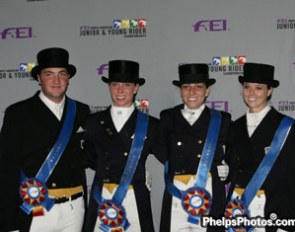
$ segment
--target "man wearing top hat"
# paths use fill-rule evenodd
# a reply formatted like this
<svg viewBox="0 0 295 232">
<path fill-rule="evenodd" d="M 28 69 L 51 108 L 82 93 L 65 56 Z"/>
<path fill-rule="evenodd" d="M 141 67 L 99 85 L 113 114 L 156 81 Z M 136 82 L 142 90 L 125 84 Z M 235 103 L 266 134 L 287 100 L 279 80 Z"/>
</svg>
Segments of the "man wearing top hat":
<svg viewBox="0 0 295 232">
<path fill-rule="evenodd" d="M 89 113 L 89 107 L 66 96 L 69 80 L 76 74 L 76 67 L 69 63 L 69 52 L 62 48 L 47 48 L 38 52 L 37 59 L 38 64 L 31 71 L 32 77 L 37 81 L 41 88 L 33 97 L 11 105 L 6 109 L 0 137 L 0 181 L 1 185 L 0 198 L 0 231 L 18 231 L 45 232 L 58 231 L 81 232 L 85 207 L 84 200 L 86 183 L 85 168 L 86 163 L 81 146 L 83 131 L 84 120 Z"/>
<path fill-rule="evenodd" d="M 134 107 L 134 99 L 140 88 L 145 82 L 145 79 L 139 77 L 139 63 L 128 60 L 111 60 L 109 64 L 108 77 L 102 77 L 103 81 L 108 84 L 112 103 L 106 110 L 95 114 L 87 121 L 86 128 L 85 149 L 92 169 L 96 170 L 95 176 L 92 188 L 88 212 L 86 222 L 87 227 L 85 231 L 125 231 L 136 232 L 143 231 L 150 232 L 154 231 L 150 198 L 150 190 L 146 182 L 146 171 L 145 167 L 147 156 L 152 153 L 156 155 L 159 160 L 163 161 L 156 150 L 155 144 L 157 139 L 158 120 L 141 112 Z"/>
<path fill-rule="evenodd" d="M 289 218 L 295 219 L 295 205 L 293 200 L 295 195 L 294 178 L 293 172 L 295 165 L 294 147 L 295 135 L 293 120 L 280 113 L 270 105 L 269 101 L 275 88 L 279 86 L 279 81 L 274 79 L 274 66 L 266 64 L 256 63 L 245 63 L 244 68 L 243 75 L 238 77 L 242 87 L 243 99 L 248 109 L 246 113 L 235 121 L 232 127 L 229 131 L 229 149 L 226 155 L 226 159 L 230 167 L 231 187 L 228 196 L 230 201 L 225 213 L 227 217 L 232 217 L 233 205 L 237 205 L 234 200 L 238 199 L 239 204 L 245 208 L 240 212 L 244 212 L 250 217 L 254 217 L 286 219 Z M 294 231 L 295 227 L 285 227 L 276 226 L 272 227 L 252 228 L 255 231 Z"/>
<path fill-rule="evenodd" d="M 177 231 L 206 231 L 207 228 L 202 227 L 200 219 L 203 215 L 210 215 L 216 218 L 221 217 L 225 204 L 225 188 L 224 181 L 228 172 L 228 167 L 226 164 L 222 165 L 226 141 L 227 130 L 231 122 L 231 116 L 229 113 L 212 110 L 205 105 L 205 101 L 209 95 L 211 86 L 215 83 L 215 79 L 209 77 L 209 69 L 207 64 L 198 63 L 184 64 L 178 67 L 179 75 L 179 80 L 174 80 L 173 84 L 179 88 L 181 98 L 183 103 L 172 108 L 164 110 L 160 113 L 160 125 L 163 136 L 161 136 L 166 147 L 167 154 L 165 168 L 165 180 L 166 186 L 163 199 L 160 232 Z M 212 149 L 207 149 L 208 145 Z M 209 142 L 213 139 L 214 143 Z M 212 160 L 207 163 L 206 160 Z"/>
</svg>

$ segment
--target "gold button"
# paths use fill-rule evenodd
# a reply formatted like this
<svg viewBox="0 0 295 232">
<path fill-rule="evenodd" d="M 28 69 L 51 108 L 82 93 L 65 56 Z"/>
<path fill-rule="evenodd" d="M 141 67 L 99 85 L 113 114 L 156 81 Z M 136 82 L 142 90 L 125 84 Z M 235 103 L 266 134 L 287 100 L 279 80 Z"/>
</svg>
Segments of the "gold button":
<svg viewBox="0 0 295 232">
<path fill-rule="evenodd" d="M 202 140 L 198 140 L 198 143 L 201 144 L 204 142 Z"/>
<path fill-rule="evenodd" d="M 52 187 L 56 187 L 56 183 L 52 183 Z"/>
<path fill-rule="evenodd" d="M 128 152 L 124 152 L 123 154 L 124 156 L 128 156 Z"/>
<path fill-rule="evenodd" d="M 182 142 L 180 140 L 178 143 L 177 141 L 177 146 L 181 146 L 182 144 Z"/>
<path fill-rule="evenodd" d="M 201 154 L 197 154 L 197 157 L 200 158 L 201 158 Z"/>
</svg>

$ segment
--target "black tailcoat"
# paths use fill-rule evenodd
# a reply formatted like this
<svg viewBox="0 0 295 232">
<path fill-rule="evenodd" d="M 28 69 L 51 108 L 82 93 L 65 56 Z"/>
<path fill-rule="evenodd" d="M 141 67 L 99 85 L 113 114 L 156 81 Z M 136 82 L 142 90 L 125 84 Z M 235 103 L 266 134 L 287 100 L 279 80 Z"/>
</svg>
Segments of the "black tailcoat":
<svg viewBox="0 0 295 232">
<path fill-rule="evenodd" d="M 228 153 L 226 155 L 226 160 L 230 167 L 231 187 L 229 194 L 229 198 L 231 196 L 232 192 L 235 187 L 245 188 L 251 179 L 265 155 L 268 148 L 269 148 L 275 133 L 284 115 L 280 113 L 273 108 L 270 110 L 255 130 L 250 138 L 248 134 L 246 119 L 246 115 L 243 116 L 235 121 L 229 132 L 230 142 Z M 269 218 L 270 213 L 276 213 L 279 218 L 295 218 L 295 205 L 294 201 L 295 191 L 294 176 L 293 171 L 295 167 L 295 155 L 294 151 L 295 139 L 295 128 L 293 124 L 286 141 L 276 161 L 261 188 L 265 191 L 266 201 L 264 212 L 265 217 Z M 273 228 L 268 228 L 267 231 L 277 231 Z M 287 227 L 285 230 L 289 230 Z"/>
<path fill-rule="evenodd" d="M 93 186 L 96 185 L 99 189 L 101 191 L 103 183 L 114 183 L 119 184 L 127 161 L 135 130 L 138 111 L 139 110 L 135 109 L 119 133 L 117 131 L 112 120 L 109 108 L 104 111 L 95 114 L 86 122 L 86 134 L 85 147 L 92 169 L 96 170 L 96 172 Z M 141 231 L 151 232 L 154 231 L 152 216 L 150 197 L 150 192 L 146 186 L 145 169 L 146 160 L 149 154 L 155 154 L 158 159 L 163 162 L 163 160 L 157 152 L 155 144 L 157 139 L 158 132 L 158 119 L 149 116 L 149 120 L 148 129 L 141 156 L 131 183 L 134 190 L 140 223 Z M 97 209 L 98 205 L 91 194 L 86 224 L 87 224 L 87 231 L 92 232 L 97 219 Z"/>
<path fill-rule="evenodd" d="M 185 105 L 179 105 L 175 107 L 161 112 L 160 126 L 163 134 L 162 138 L 165 139 L 164 143 L 166 144 L 168 157 L 165 158 L 169 161 L 169 170 L 168 174 L 172 182 L 174 175 L 196 175 L 197 170 L 206 138 L 210 121 L 210 110 L 207 106 L 205 108 L 196 122 L 191 126 L 182 115 L 181 111 Z M 225 112 L 221 112 L 222 116 L 221 126 L 216 149 L 210 171 L 212 176 L 212 193 L 213 201 L 210 215 L 217 217 L 222 215 L 225 202 L 225 185 L 220 179 L 217 172 L 217 165 L 219 165 L 224 157 L 224 150 L 222 146 L 226 144 L 227 130 L 231 122 L 231 115 Z M 166 232 L 170 231 L 171 209 L 172 196 L 165 189 L 163 200 L 160 230 L 160 232 Z"/>
<path fill-rule="evenodd" d="M 31 223 L 31 216 L 27 216 L 20 208 L 21 202 L 19 195 L 20 171 L 22 170 L 27 177 L 35 177 L 40 168 L 57 139 L 65 118 L 65 114 L 68 101 L 66 97 L 64 112 L 60 122 L 46 105 L 40 100 L 39 93 L 28 99 L 14 104 L 6 109 L 2 128 L 0 136 L 0 181 L 1 185 L 0 196 L 0 231 L 9 231 L 19 229 L 22 231 L 28 231 Z M 80 185 L 86 186 L 86 180 L 85 169 L 86 161 L 81 146 L 81 142 L 83 134 L 77 131 L 82 129 L 84 120 L 90 112 L 89 107 L 81 103 L 77 102 L 77 111 L 72 134 L 69 142 L 64 152 L 54 170 L 46 183 L 47 187 L 51 189 L 72 187 Z"/>
</svg>

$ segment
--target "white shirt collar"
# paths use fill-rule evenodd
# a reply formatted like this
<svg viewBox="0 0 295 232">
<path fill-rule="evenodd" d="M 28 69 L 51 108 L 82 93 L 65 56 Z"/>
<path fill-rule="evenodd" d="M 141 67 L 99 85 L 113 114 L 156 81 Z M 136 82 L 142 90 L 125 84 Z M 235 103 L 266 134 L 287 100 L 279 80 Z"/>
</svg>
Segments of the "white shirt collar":
<svg viewBox="0 0 295 232">
<path fill-rule="evenodd" d="M 205 104 L 202 104 L 199 108 L 195 109 L 190 109 L 186 106 L 188 105 L 184 105 L 184 109 L 181 110 L 181 112 L 184 117 L 189 123 L 191 125 L 193 125 L 197 120 L 205 108 Z"/>
<path fill-rule="evenodd" d="M 271 109 L 272 108 L 268 105 L 267 105 L 259 112 L 253 113 L 249 112 L 249 108 L 246 113 L 247 127 L 250 138 L 251 137 L 257 127 L 261 122 L 266 115 Z"/>
<path fill-rule="evenodd" d="M 123 126 L 126 122 L 134 110 L 135 108 L 133 104 L 129 107 L 117 107 L 113 105 L 111 107 L 110 111 L 112 119 L 116 128 L 118 132 L 122 129 Z"/>
<path fill-rule="evenodd" d="M 51 100 L 41 91 L 40 92 L 39 96 L 41 100 L 53 113 L 60 121 L 61 119 L 65 103 L 65 95 L 63 98 L 61 102 L 60 103 L 56 103 Z"/>
<path fill-rule="evenodd" d="M 261 111 L 253 113 L 249 112 L 249 108 L 247 111 L 246 116 L 247 116 L 247 120 L 254 121 L 252 120 L 260 121 L 262 120 L 271 108 L 269 105 L 266 105 Z"/>
</svg>

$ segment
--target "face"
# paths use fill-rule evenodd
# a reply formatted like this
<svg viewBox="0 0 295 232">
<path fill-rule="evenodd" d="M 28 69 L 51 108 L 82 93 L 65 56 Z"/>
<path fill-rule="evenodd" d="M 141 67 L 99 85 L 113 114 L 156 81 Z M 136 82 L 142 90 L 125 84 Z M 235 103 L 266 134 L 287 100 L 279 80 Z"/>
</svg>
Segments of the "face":
<svg viewBox="0 0 295 232">
<path fill-rule="evenodd" d="M 114 106 L 121 107 L 130 107 L 133 103 L 133 96 L 138 92 L 139 88 L 139 84 L 130 83 L 112 82 L 109 85 L 110 92 L 112 100 Z"/>
<path fill-rule="evenodd" d="M 190 84 L 182 84 L 180 88 L 180 94 L 183 101 L 190 109 L 196 109 L 200 107 L 205 101 L 206 97 L 209 95 L 210 89 L 209 87 L 208 89 L 205 83 L 192 83 Z"/>
<path fill-rule="evenodd" d="M 272 88 L 268 88 L 267 84 L 263 84 L 255 83 L 244 82 L 243 85 L 243 98 L 245 102 L 249 109 L 249 111 L 254 113 L 260 111 L 266 106 L 268 102 L 268 98 L 272 93 L 273 89 Z"/>
<path fill-rule="evenodd" d="M 65 68 L 46 68 L 41 70 L 40 74 L 38 76 L 38 82 L 43 92 L 48 98 L 54 102 L 59 103 L 61 102 L 64 96 L 68 86 L 70 76 Z"/>
</svg>

